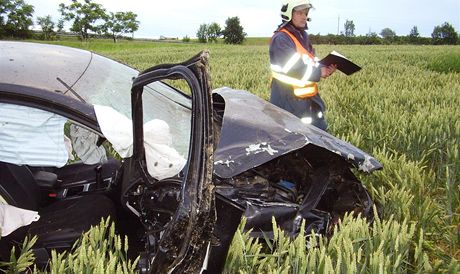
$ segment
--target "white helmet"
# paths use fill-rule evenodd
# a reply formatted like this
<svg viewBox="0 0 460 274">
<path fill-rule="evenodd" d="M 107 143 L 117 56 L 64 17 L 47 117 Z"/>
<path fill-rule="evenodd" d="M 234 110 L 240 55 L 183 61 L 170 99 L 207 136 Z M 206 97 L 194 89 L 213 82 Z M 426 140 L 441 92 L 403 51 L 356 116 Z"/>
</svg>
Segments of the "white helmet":
<svg viewBox="0 0 460 274">
<path fill-rule="evenodd" d="M 307 8 L 309 9 L 313 7 L 309 0 L 283 0 L 282 2 L 281 15 L 283 21 L 287 22 L 291 20 L 292 18 L 292 11 L 297 7 L 302 6 L 306 6 L 302 8 Z"/>
</svg>

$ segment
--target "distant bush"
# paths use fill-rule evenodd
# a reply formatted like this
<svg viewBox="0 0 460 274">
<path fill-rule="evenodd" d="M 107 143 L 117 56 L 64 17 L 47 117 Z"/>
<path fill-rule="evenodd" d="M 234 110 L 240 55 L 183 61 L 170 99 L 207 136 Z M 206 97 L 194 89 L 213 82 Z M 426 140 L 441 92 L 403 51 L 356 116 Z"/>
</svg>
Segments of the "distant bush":
<svg viewBox="0 0 460 274">
<path fill-rule="evenodd" d="M 433 31 L 431 35 L 433 39 L 433 44 L 439 45 L 444 44 L 448 44 L 453 45 L 457 44 L 459 40 L 458 38 L 458 34 L 455 30 L 453 26 L 447 22 L 446 22 L 441 26 L 436 26 Z"/>
<path fill-rule="evenodd" d="M 311 34 L 309 36 L 311 41 L 314 45 L 321 44 L 346 45 L 372 45 L 393 44 L 397 45 L 410 44 L 429 45 L 439 43 L 440 45 L 439 38 L 438 40 L 428 37 L 411 37 L 410 35 L 404 36 L 394 36 L 389 39 L 385 39 L 379 36 L 375 33 L 370 33 L 366 35 L 355 36 L 349 37 L 351 36 L 328 34 L 329 35 Z M 459 43 L 460 39 L 456 42 Z"/>
</svg>

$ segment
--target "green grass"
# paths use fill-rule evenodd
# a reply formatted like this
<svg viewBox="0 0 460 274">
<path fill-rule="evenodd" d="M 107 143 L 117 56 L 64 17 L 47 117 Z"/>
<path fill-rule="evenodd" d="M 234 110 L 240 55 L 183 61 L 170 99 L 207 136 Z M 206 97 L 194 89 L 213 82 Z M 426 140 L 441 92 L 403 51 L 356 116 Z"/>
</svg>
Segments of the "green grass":
<svg viewBox="0 0 460 274">
<path fill-rule="evenodd" d="M 423 269 L 435 272 L 454 272 L 459 269 L 460 251 L 460 113 L 458 109 L 460 104 L 460 46 L 345 46 L 321 45 L 316 47 L 317 53 L 321 58 L 334 48 L 363 67 L 362 71 L 352 76 L 345 76 L 339 72 L 320 83 L 320 92 L 328 107 L 326 114 L 331 133 L 353 144 L 375 156 L 384 165 L 384 169 L 369 176 L 359 175 L 363 182 L 383 207 L 382 223 L 390 219 L 393 225 L 407 226 L 414 230 L 406 245 L 409 255 L 404 255 L 405 260 L 395 272 L 419 272 L 416 252 L 426 254 L 427 261 L 423 259 Z M 126 63 L 141 70 L 160 63 L 180 62 L 204 49 L 209 49 L 211 53 L 211 77 L 213 88 L 224 86 L 247 90 L 267 100 L 270 93 L 269 83 L 270 79 L 268 56 L 268 44 L 259 39 L 249 39 L 246 45 L 203 44 L 193 43 L 182 44 L 129 41 L 114 44 L 108 40 L 85 43 L 73 41 L 53 42 L 91 50 Z M 373 260 L 381 261 L 383 269 L 387 269 L 386 258 L 394 255 L 392 248 L 382 250 Z M 339 252 L 334 252 L 329 248 L 324 248 L 332 262 L 336 261 Z M 401 241 L 390 237 L 384 245 L 395 246 Z M 262 260 L 270 261 L 270 256 L 255 259 L 259 265 Z M 365 272 L 373 273 L 379 269 L 363 268 Z M 364 245 L 368 244 L 373 238 L 363 240 Z M 238 246 L 232 246 L 232 252 L 237 252 Z M 347 230 L 348 223 L 344 223 L 342 229 Z M 319 268 L 315 272 L 327 273 Z M 363 261 L 356 260 L 357 266 Z M 324 240 L 325 245 L 331 243 Z"/>
<path fill-rule="evenodd" d="M 437 58 L 428 65 L 428 68 L 436 72 L 449 73 L 460 73 L 460 55 L 455 53 L 456 52 L 447 52 L 441 54 L 437 56 Z"/>
<path fill-rule="evenodd" d="M 37 240 L 36 236 L 31 239 L 25 238 L 24 242 L 18 256 L 15 255 L 14 246 L 11 252 L 10 262 L 0 262 L 0 272 L 11 274 L 22 273 L 32 273 L 36 274 L 47 273 L 55 274 L 72 273 L 137 273 L 136 269 L 138 264 L 139 256 L 133 261 L 127 258 L 128 246 L 128 241 L 127 236 L 123 239 L 115 233 L 115 224 L 108 219 L 101 220 L 99 224 L 93 227 L 81 236 L 69 251 L 60 253 L 52 250 L 51 257 L 48 267 L 48 271 L 41 271 L 34 266 L 35 255 L 32 251 L 33 246 Z"/>
<path fill-rule="evenodd" d="M 400 223 L 391 217 L 386 220 L 382 220 L 377 217 L 371 226 L 364 218 L 355 218 L 347 214 L 334 229 L 334 234 L 328 239 L 320 235 L 311 234 L 307 235 L 300 235 L 294 239 L 290 239 L 284 232 L 278 229 L 274 220 L 273 224 L 275 233 L 272 240 L 259 241 L 250 237 L 248 232 L 241 232 L 244 224 L 244 220 L 234 238 L 226 263 L 226 273 L 234 273 L 236 268 L 241 273 L 332 273 L 402 273 L 413 272 L 424 273 L 433 271 L 426 252 L 423 249 L 423 230 L 416 234 L 416 227 L 415 223 L 409 224 L 406 219 Z M 414 242 L 419 239 L 414 247 Z M 452 269 L 457 268 L 453 264 Z"/>
</svg>

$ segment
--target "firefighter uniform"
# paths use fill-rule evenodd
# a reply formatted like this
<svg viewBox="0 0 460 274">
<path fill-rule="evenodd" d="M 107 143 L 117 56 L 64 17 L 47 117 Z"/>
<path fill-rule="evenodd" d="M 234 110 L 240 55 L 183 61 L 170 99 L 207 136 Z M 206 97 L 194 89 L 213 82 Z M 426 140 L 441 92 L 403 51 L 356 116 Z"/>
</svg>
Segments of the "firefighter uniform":
<svg viewBox="0 0 460 274">
<path fill-rule="evenodd" d="M 308 37 L 306 31 L 297 29 L 290 23 L 284 23 L 275 33 L 272 38 L 269 51 L 272 76 L 271 91 L 270 102 L 290 112 L 300 118 L 304 123 L 311 124 L 324 130 L 327 130 L 327 124 L 324 116 L 325 104 L 319 95 L 317 83 L 321 77 L 321 66 L 314 55 L 314 51 Z"/>
</svg>

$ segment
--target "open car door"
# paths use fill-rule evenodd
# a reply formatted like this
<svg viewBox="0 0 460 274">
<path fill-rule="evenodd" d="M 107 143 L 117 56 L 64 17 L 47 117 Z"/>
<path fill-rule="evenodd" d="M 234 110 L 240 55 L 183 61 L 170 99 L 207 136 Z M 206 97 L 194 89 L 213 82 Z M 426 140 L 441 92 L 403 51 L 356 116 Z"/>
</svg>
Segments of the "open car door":
<svg viewBox="0 0 460 274">
<path fill-rule="evenodd" d="M 126 207 L 137 215 L 144 226 L 146 251 L 142 253 L 139 264 L 141 273 L 196 273 L 205 267 L 206 256 L 209 251 L 212 231 L 216 221 L 215 208 L 212 184 L 213 162 L 212 154 L 213 150 L 212 106 L 211 93 L 208 78 L 208 52 L 203 52 L 183 63 L 157 66 L 143 72 L 133 80 L 132 90 L 133 150 L 133 157 L 126 159 L 123 178 L 122 201 Z M 147 135 L 145 125 L 147 119 L 144 116 L 143 109 L 151 107 L 148 103 L 143 101 L 143 93 L 148 92 L 148 85 L 156 81 L 184 79 L 191 91 L 190 135 L 188 153 L 185 164 L 178 175 L 157 179 L 148 171 L 162 163 L 149 163 L 148 149 L 146 142 Z M 159 133 L 153 128 L 153 134 Z"/>
</svg>

